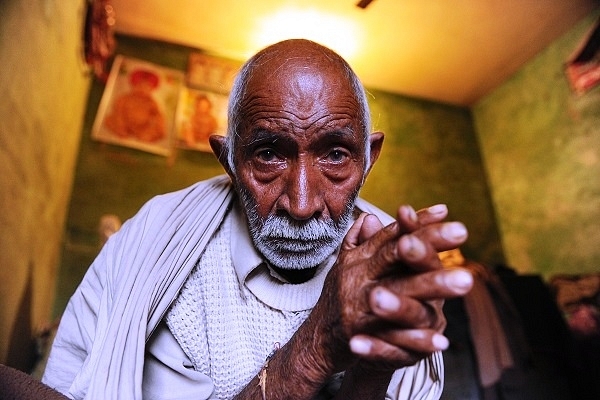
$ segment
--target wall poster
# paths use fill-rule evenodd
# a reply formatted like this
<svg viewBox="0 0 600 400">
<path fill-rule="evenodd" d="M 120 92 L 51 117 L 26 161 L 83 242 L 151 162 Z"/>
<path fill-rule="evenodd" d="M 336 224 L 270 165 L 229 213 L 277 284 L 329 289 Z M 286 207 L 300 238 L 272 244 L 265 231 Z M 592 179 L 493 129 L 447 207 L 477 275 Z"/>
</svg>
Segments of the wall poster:
<svg viewBox="0 0 600 400">
<path fill-rule="evenodd" d="M 186 78 L 186 86 L 181 90 L 176 118 L 177 134 L 176 144 L 178 148 L 211 152 L 208 139 L 211 135 L 216 134 L 225 136 L 227 132 L 227 118 L 228 96 L 241 63 L 234 61 L 197 52 L 192 52 L 189 57 Z"/>
<path fill-rule="evenodd" d="M 101 100 L 92 131 L 92 138 L 99 141 L 138 149 L 144 151 L 166 156 L 170 155 L 173 147 L 174 135 L 174 123 L 179 96 L 184 80 L 184 74 L 180 71 L 159 66 L 149 62 L 117 55 L 110 72 L 105 90 Z"/>
<path fill-rule="evenodd" d="M 228 96 L 225 94 L 187 87 L 183 87 L 180 93 L 176 117 L 177 134 L 176 145 L 178 148 L 211 152 L 209 137 L 214 134 L 225 136 L 227 132 L 227 114 Z"/>
<path fill-rule="evenodd" d="M 566 75 L 571 88 L 576 94 L 581 95 L 592 89 L 600 83 L 600 19 L 591 29 L 575 51 L 569 58 L 566 63 L 565 70 Z"/>
</svg>

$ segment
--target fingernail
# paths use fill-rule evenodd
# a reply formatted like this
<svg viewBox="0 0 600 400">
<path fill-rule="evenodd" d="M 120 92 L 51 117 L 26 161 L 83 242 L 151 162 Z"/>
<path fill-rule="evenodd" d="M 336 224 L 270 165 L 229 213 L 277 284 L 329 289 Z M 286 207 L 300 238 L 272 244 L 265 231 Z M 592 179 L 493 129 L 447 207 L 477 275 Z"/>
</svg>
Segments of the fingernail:
<svg viewBox="0 0 600 400">
<path fill-rule="evenodd" d="M 402 237 L 401 240 L 402 241 L 401 245 L 406 257 L 411 261 L 416 261 L 420 259 L 424 256 L 426 249 L 424 243 L 420 239 L 413 235 L 409 234 Z"/>
<path fill-rule="evenodd" d="M 445 276 L 445 282 L 447 286 L 460 292 L 465 292 L 471 288 L 473 282 L 473 278 L 471 274 L 464 270 L 454 270 L 449 272 Z"/>
<path fill-rule="evenodd" d="M 397 311 L 400 307 L 400 302 L 398 298 L 393 294 L 387 290 L 382 288 L 377 288 L 375 295 L 376 306 L 384 311 L 392 312 Z"/>
<path fill-rule="evenodd" d="M 407 207 L 406 205 L 408 212 L 408 216 L 411 222 L 415 223 L 418 221 L 418 217 L 416 212 L 413 207 L 408 205 Z"/>
<path fill-rule="evenodd" d="M 363 338 L 357 337 L 353 337 L 350 341 L 349 345 L 352 352 L 356 354 L 362 355 L 366 355 L 370 353 L 371 349 L 371 341 L 368 340 Z"/>
<path fill-rule="evenodd" d="M 431 214 L 437 215 L 442 214 L 447 212 L 447 206 L 444 204 L 439 204 L 431 206 L 428 208 L 428 212 Z"/>
<path fill-rule="evenodd" d="M 432 337 L 432 343 L 435 348 L 439 350 L 446 350 L 449 346 L 449 341 L 445 336 L 435 333 Z"/>
<path fill-rule="evenodd" d="M 452 241 L 463 240 L 467 237 L 468 233 L 467 229 L 462 223 L 458 222 L 451 222 L 444 224 L 441 231 L 441 235 L 444 239 Z"/>
</svg>

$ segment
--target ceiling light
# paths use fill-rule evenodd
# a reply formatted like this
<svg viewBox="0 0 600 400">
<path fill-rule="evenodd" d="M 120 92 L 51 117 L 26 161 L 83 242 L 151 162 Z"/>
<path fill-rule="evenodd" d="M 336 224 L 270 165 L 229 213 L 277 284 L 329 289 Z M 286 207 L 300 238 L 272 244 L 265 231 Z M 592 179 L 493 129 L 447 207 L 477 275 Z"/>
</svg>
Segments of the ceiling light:
<svg viewBox="0 0 600 400">
<path fill-rule="evenodd" d="M 359 30 L 357 24 L 346 18 L 309 9 L 285 8 L 260 20 L 254 39 L 255 51 L 282 40 L 294 38 L 303 38 L 315 41 L 334 50 L 348 61 L 357 53 Z"/>
</svg>

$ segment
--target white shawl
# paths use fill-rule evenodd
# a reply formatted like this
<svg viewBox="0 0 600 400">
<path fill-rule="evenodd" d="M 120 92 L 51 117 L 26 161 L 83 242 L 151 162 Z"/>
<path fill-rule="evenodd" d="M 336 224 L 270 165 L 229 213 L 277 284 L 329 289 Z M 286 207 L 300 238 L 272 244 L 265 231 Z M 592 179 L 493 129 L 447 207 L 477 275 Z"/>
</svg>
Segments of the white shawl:
<svg viewBox="0 0 600 400">
<path fill-rule="evenodd" d="M 43 381 L 77 399 L 141 399 L 145 344 L 181 288 L 209 240 L 221 222 L 233 197 L 229 178 L 224 175 L 194 185 L 181 191 L 156 197 L 148 203 L 107 242 L 71 299 L 63 316 L 48 363 Z"/>
</svg>

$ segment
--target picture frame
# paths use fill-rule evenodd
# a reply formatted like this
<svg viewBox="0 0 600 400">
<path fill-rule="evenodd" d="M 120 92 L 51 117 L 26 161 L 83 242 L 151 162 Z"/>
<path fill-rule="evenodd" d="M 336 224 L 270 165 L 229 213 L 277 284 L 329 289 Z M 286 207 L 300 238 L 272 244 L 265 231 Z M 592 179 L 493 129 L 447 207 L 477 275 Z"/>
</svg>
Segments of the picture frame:
<svg viewBox="0 0 600 400">
<path fill-rule="evenodd" d="M 228 94 L 232 88 L 234 80 L 242 64 L 241 62 L 214 56 L 199 52 L 193 52 L 189 54 L 186 78 L 187 86 L 192 88 L 213 91 L 219 93 Z"/>
<path fill-rule="evenodd" d="M 210 135 L 216 134 L 226 136 L 227 132 L 227 117 L 228 97 L 226 94 L 205 90 L 192 88 L 184 86 L 180 91 L 179 102 L 177 109 L 176 122 L 176 147 L 182 149 L 211 152 L 211 148 L 208 139 Z"/>
<path fill-rule="evenodd" d="M 114 60 L 92 129 L 92 138 L 98 141 L 132 148 L 164 156 L 171 156 L 174 139 L 174 123 L 179 96 L 185 77 L 184 72 L 154 64 L 143 60 L 117 55 Z"/>
<path fill-rule="evenodd" d="M 589 91 L 600 84 L 600 19 L 592 27 L 578 45 L 574 52 L 570 55 L 565 65 L 565 72 L 570 88 L 577 95 L 582 95 Z"/>
</svg>

